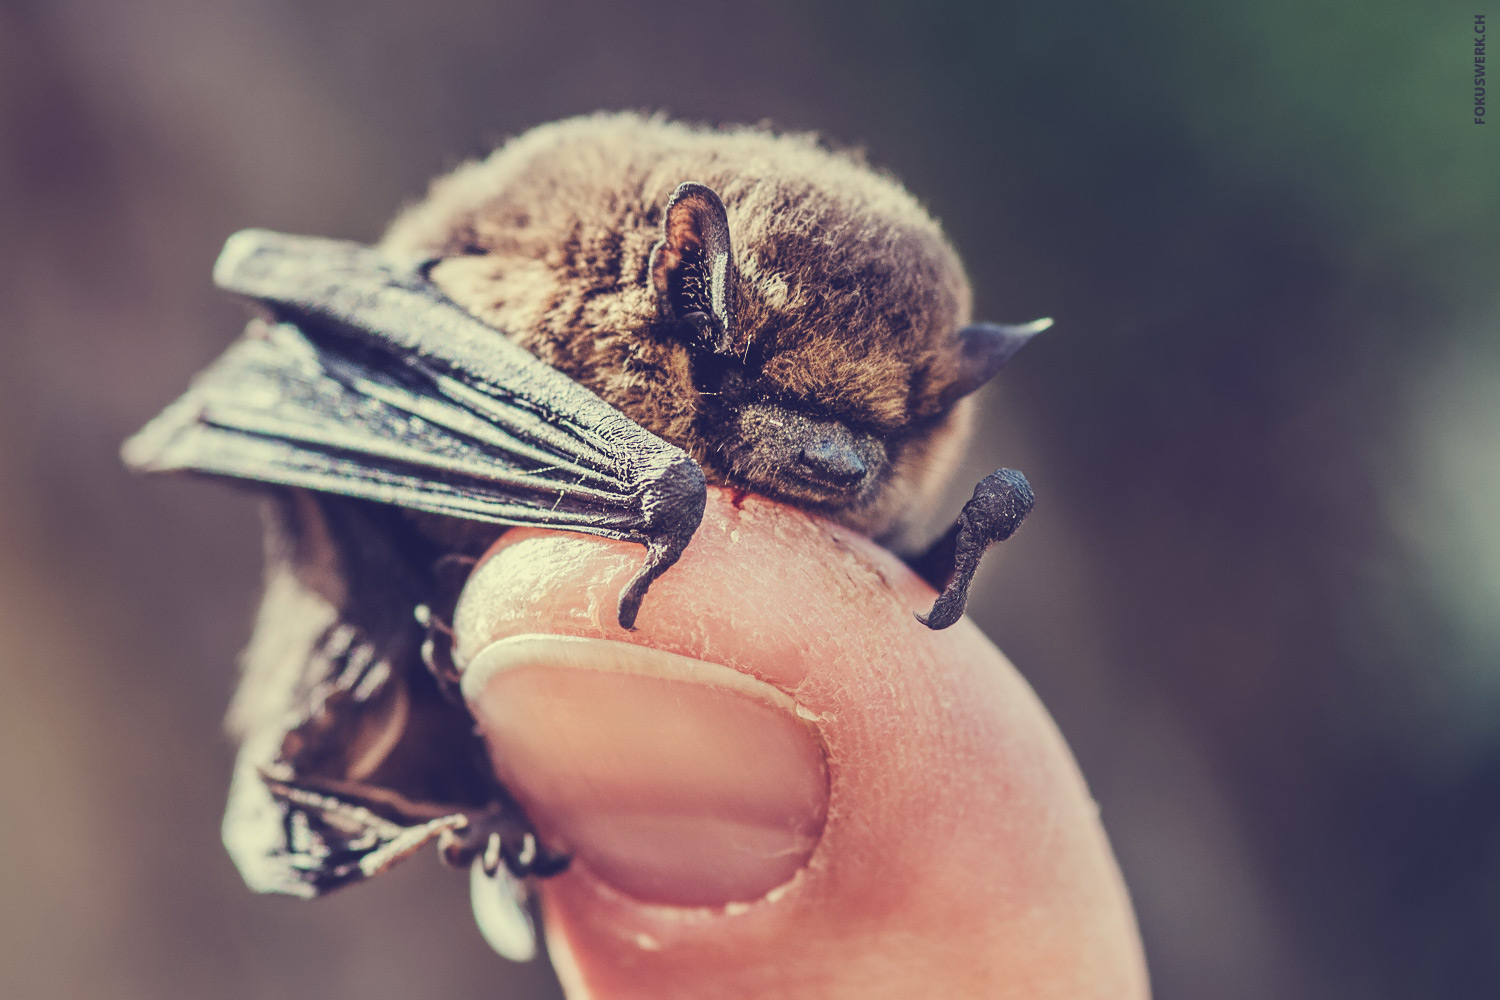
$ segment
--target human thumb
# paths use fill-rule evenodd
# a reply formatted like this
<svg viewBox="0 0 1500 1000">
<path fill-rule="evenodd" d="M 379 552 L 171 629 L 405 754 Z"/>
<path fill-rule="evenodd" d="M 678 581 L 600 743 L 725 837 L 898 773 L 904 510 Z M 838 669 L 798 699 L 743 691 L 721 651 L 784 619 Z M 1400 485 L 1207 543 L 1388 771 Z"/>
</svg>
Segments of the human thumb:
<svg viewBox="0 0 1500 1000">
<path fill-rule="evenodd" d="M 966 619 L 939 633 L 913 619 L 934 594 L 896 558 L 851 530 L 771 501 L 711 489 L 704 522 L 680 562 L 652 585 L 634 631 L 621 630 L 613 615 L 619 593 L 639 566 L 640 546 L 569 533 L 529 530 L 508 532 L 471 576 L 456 613 L 456 649 L 466 692 L 498 772 L 526 809 L 548 847 L 573 854 L 570 870 L 540 884 L 549 949 L 570 1000 L 890 997 L 1145 998 L 1149 991 L 1134 916 L 1094 805 L 1070 754 L 1048 715 L 1008 660 Z"/>
</svg>

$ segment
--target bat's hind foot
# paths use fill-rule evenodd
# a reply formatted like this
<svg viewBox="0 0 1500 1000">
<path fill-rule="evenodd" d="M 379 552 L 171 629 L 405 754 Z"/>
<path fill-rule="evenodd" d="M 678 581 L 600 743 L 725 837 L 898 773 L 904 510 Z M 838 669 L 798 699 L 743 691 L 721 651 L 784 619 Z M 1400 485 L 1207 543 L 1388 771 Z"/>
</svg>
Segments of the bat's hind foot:
<svg viewBox="0 0 1500 1000">
<path fill-rule="evenodd" d="M 1033 507 L 1034 495 L 1024 475 L 1017 470 L 1001 469 L 981 480 L 953 526 L 925 554 L 911 562 L 914 569 L 941 592 L 927 615 L 917 614 L 917 619 L 934 630 L 949 627 L 963 615 L 972 579 L 981 558 L 990 545 L 1009 538 Z"/>
<path fill-rule="evenodd" d="M 485 874 L 493 875 L 502 864 L 517 878 L 535 877 L 544 878 L 558 874 L 568 867 L 572 856 L 553 852 L 541 843 L 528 823 L 510 802 L 496 804 L 484 812 L 466 814 L 467 823 L 462 830 L 449 833 L 440 845 L 440 853 L 444 861 L 454 868 L 466 869 L 476 857 L 481 859 Z"/>
</svg>

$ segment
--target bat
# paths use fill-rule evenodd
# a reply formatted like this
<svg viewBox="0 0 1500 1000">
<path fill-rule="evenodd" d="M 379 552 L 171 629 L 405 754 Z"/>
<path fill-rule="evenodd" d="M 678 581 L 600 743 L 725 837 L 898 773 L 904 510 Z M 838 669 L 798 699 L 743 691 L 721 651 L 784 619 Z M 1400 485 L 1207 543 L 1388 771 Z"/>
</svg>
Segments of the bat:
<svg viewBox="0 0 1500 1000">
<path fill-rule="evenodd" d="M 544 525 L 640 543 L 644 560 L 618 601 L 619 624 L 633 628 L 653 581 L 673 566 L 700 524 L 709 482 L 765 494 L 838 520 L 898 547 L 957 459 L 972 395 L 1050 320 L 1017 326 L 967 323 L 969 292 L 960 262 L 936 224 L 897 183 L 809 139 L 754 130 L 702 130 L 630 115 L 607 115 L 542 126 L 435 184 L 429 198 L 399 217 L 381 247 L 251 230 L 231 236 L 214 270 L 215 283 L 258 308 L 244 336 L 123 448 L 127 463 L 142 471 L 182 471 L 260 483 L 269 495 L 267 585 L 230 721 L 242 743 L 224 826 L 225 844 L 252 888 L 312 897 L 379 873 L 431 841 L 450 864 L 470 867 L 476 917 L 496 950 L 519 957 L 534 950 L 521 879 L 559 872 L 568 861 L 540 844 L 519 807 L 494 777 L 454 681 L 445 625 L 467 568 L 505 526 Z M 941 592 L 922 623 L 940 629 L 958 620 L 983 551 L 1014 533 L 1034 502 L 1026 477 L 1005 468 L 983 479 L 949 531 L 907 561 Z"/>
</svg>

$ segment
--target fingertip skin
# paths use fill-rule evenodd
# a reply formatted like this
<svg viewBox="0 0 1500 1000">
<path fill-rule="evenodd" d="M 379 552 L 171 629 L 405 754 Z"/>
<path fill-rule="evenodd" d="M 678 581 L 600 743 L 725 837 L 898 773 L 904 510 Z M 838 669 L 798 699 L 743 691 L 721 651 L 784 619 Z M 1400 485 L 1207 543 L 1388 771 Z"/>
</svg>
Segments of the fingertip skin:
<svg viewBox="0 0 1500 1000">
<path fill-rule="evenodd" d="M 541 885 L 550 950 L 571 998 L 712 998 L 1053 997 L 1128 1000 L 1149 995 L 1137 930 L 1122 881 L 1083 779 L 1051 719 L 1015 669 L 967 618 L 937 633 L 915 621 L 910 609 L 930 604 L 934 592 L 893 556 L 851 530 L 769 501 L 711 489 L 702 527 L 676 567 L 656 581 L 632 633 L 622 630 L 609 612 L 635 567 L 639 551 L 628 544 L 532 529 L 507 533 L 473 578 L 457 617 L 457 655 L 464 662 L 496 638 L 533 633 L 588 636 L 637 643 L 735 669 L 785 692 L 816 727 L 826 748 L 829 798 L 822 836 L 802 870 L 760 900 L 727 907 L 693 908 L 646 904 L 605 883 L 584 862 Z"/>
</svg>

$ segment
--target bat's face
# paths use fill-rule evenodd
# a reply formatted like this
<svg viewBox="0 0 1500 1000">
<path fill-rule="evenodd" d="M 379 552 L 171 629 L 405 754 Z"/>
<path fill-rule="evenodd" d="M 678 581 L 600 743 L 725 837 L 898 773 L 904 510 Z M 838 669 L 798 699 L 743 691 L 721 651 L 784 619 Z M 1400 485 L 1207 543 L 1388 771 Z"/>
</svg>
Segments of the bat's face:
<svg viewBox="0 0 1500 1000">
<path fill-rule="evenodd" d="M 690 452 L 711 480 L 812 507 L 876 536 L 889 533 L 938 488 L 957 460 L 967 429 L 966 397 L 1012 353 L 1022 338 L 994 327 L 969 327 L 970 290 L 961 264 L 935 221 L 896 183 L 851 157 L 828 152 L 806 139 L 752 131 L 702 131 L 633 116 L 601 116 L 542 127 L 436 183 L 430 198 L 397 221 L 385 243 L 391 250 L 433 252 L 444 258 L 430 273 L 450 297 L 594 391 L 645 427 Z"/>
<path fill-rule="evenodd" d="M 723 481 L 826 512 L 877 534 L 924 488 L 940 484 L 963 441 L 967 413 L 934 391 L 922 358 L 889 336 L 889 330 L 830 315 L 847 302 L 837 302 L 816 320 L 777 316 L 762 305 L 768 321 L 746 331 L 747 351 L 714 353 L 702 349 L 690 351 L 693 386 L 699 397 L 695 429 L 706 463 Z M 864 332 L 867 343 L 837 335 L 846 329 Z"/>
</svg>

